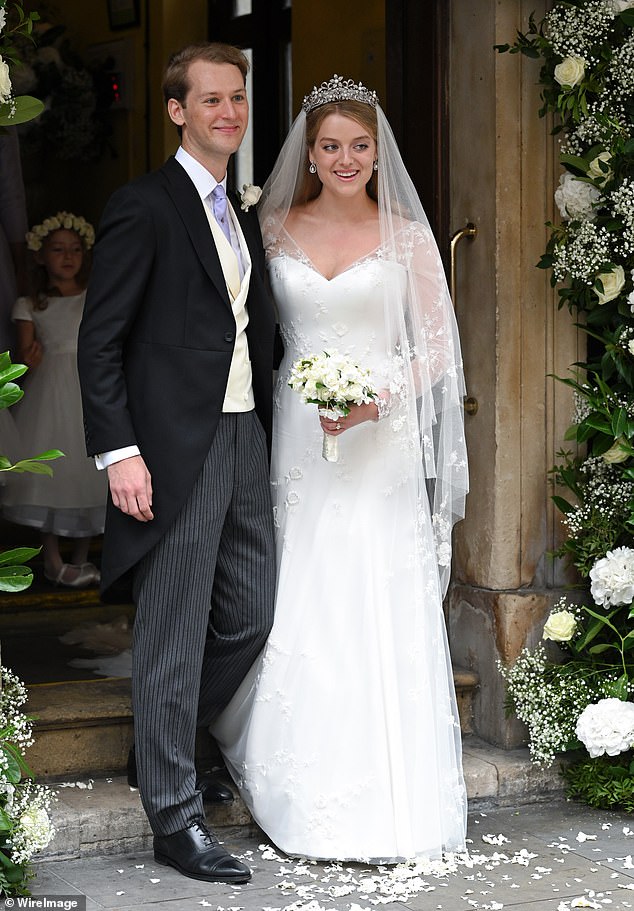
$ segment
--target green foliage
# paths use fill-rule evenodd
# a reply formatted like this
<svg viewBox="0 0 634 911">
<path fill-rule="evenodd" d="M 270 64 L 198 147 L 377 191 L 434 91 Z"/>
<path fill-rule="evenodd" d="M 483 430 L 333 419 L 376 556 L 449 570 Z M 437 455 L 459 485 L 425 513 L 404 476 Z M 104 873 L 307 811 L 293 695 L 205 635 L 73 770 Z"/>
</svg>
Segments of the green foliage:
<svg viewBox="0 0 634 911">
<path fill-rule="evenodd" d="M 15 593 L 26 589 L 33 583 L 33 571 L 25 564 L 40 552 L 39 548 L 20 547 L 0 553 L 0 591 Z M 28 370 L 25 365 L 12 363 L 9 352 L 0 353 L 0 410 L 10 407 L 22 398 L 23 390 L 14 382 Z M 12 464 L 6 456 L 0 454 L 0 472 L 32 473 L 52 475 L 52 469 L 45 463 L 63 456 L 60 450 L 50 450 L 35 456 Z"/>
<path fill-rule="evenodd" d="M 593 807 L 601 809 L 616 809 L 634 814 L 634 752 L 628 751 L 615 757 L 603 756 L 593 758 L 586 756 L 577 757 L 568 765 L 562 766 L 561 773 L 567 783 L 567 797 L 581 800 Z"/>
<path fill-rule="evenodd" d="M 33 25 L 41 17 L 34 11 L 25 15 L 22 0 L 15 0 L 9 3 L 5 0 L 0 0 L 0 11 L 6 11 L 8 21 L 0 37 L 0 63 L 3 59 L 11 65 L 19 62 L 12 43 L 20 36 L 32 39 Z M 34 119 L 41 114 L 44 109 L 44 104 L 39 99 L 29 96 L 19 96 L 0 103 L 0 127 L 22 124 Z"/>
<path fill-rule="evenodd" d="M 576 412 L 565 439 L 576 444 L 578 455 L 562 450 L 551 473 L 555 488 L 553 497 L 568 536 L 555 555 L 571 562 L 583 580 L 576 595 L 554 605 L 543 635 L 558 644 L 524 651 L 513 668 L 501 668 L 508 684 L 508 703 L 529 728 L 529 747 L 536 762 L 551 763 L 555 754 L 580 750 L 576 722 L 587 707 L 610 697 L 628 701 L 634 697 L 634 434 L 634 8 L 619 12 L 603 0 L 557 0 L 540 23 L 531 15 L 526 32 L 518 32 L 515 43 L 497 46 L 497 50 L 540 60 L 541 116 L 551 118 L 553 134 L 559 134 L 560 181 L 554 195 L 561 219 L 547 224 L 549 239 L 537 267 L 551 271 L 551 285 L 557 288 L 559 308 L 567 307 L 588 339 L 587 360 L 572 365 L 571 375 L 557 378 L 571 390 Z M 634 767 L 632 754 L 594 759 L 575 751 L 576 760 L 563 771 L 571 793 L 594 806 L 634 809 Z"/>
</svg>

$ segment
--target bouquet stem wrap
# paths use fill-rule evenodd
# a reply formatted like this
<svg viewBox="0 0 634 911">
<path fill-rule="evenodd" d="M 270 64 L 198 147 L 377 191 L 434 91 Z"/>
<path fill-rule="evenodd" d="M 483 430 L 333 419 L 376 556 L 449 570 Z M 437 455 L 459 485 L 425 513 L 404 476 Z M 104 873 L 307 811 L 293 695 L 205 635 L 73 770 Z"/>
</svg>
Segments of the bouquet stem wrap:
<svg viewBox="0 0 634 911">
<path fill-rule="evenodd" d="M 322 446 L 322 456 L 326 461 L 333 462 L 337 462 L 339 457 L 338 441 L 338 437 L 332 435 L 324 432 Z M 318 414 L 335 421 L 341 414 L 333 410 L 320 408 Z"/>
</svg>

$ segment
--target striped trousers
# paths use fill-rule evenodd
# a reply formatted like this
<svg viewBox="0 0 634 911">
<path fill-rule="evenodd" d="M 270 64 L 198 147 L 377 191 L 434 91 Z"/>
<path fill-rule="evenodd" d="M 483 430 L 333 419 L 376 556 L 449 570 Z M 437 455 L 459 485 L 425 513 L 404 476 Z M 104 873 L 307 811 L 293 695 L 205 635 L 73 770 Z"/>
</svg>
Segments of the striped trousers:
<svg viewBox="0 0 634 911">
<path fill-rule="evenodd" d="M 262 648 L 272 625 L 275 582 L 273 526 L 265 435 L 255 412 L 222 414 L 211 448 L 192 492 L 172 526 L 136 568 L 134 583 L 135 614 L 132 671 L 132 691 L 137 768 L 142 802 L 155 835 L 168 835 L 185 828 L 204 814 L 201 793 L 197 791 L 194 758 L 197 725 L 208 725 L 229 701 Z"/>
</svg>

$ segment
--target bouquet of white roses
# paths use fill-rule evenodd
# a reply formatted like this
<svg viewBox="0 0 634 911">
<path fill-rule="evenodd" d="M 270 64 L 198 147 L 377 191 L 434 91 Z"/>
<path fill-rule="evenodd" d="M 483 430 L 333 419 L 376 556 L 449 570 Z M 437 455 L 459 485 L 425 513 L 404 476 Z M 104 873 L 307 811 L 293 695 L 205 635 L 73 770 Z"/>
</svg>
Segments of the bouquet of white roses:
<svg viewBox="0 0 634 911">
<path fill-rule="evenodd" d="M 360 367 L 335 350 L 330 352 L 325 351 L 320 355 L 313 354 L 299 359 L 293 364 L 288 384 L 292 389 L 300 394 L 303 402 L 318 405 L 320 413 L 328 417 L 347 416 L 350 411 L 350 404 L 367 404 L 375 398 L 376 394 L 371 385 L 371 377 L 369 371 Z M 338 461 L 337 438 L 324 433 L 322 456 L 329 461 Z"/>
</svg>

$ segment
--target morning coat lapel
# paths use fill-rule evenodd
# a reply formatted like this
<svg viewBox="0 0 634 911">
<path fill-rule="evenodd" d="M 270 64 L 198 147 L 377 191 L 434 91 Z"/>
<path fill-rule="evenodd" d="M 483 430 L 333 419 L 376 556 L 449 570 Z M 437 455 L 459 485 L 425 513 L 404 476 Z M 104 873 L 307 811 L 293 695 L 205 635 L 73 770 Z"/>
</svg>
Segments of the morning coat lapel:
<svg viewBox="0 0 634 911">
<path fill-rule="evenodd" d="M 170 157 L 161 169 L 166 178 L 165 186 L 178 216 L 182 221 L 203 267 L 228 307 L 231 308 L 224 275 L 220 261 L 201 199 L 187 173 L 174 157 Z"/>
</svg>

